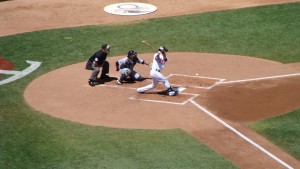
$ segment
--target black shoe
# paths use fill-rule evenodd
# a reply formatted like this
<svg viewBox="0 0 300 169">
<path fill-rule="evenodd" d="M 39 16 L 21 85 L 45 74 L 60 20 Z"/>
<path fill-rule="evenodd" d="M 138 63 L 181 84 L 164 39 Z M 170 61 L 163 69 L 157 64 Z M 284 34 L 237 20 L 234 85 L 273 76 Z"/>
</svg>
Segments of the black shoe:
<svg viewBox="0 0 300 169">
<path fill-rule="evenodd" d="M 167 92 L 174 91 L 171 87 L 167 89 Z"/>
<path fill-rule="evenodd" d="M 105 74 L 104 74 L 100 76 L 100 79 L 107 79 L 111 77 Z"/>
<path fill-rule="evenodd" d="M 95 84 L 93 80 L 89 80 L 88 83 L 92 88 L 93 86 L 94 88 Z"/>
<path fill-rule="evenodd" d="M 167 93 L 169 96 L 173 96 L 178 95 L 178 92 L 174 90 L 170 87 L 170 88 L 167 89 Z"/>
</svg>

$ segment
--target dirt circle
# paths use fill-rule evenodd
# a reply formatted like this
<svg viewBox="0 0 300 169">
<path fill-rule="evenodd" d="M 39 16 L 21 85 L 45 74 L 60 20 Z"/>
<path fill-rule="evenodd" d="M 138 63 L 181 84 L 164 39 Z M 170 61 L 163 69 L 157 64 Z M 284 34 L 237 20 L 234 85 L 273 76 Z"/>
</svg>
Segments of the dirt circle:
<svg viewBox="0 0 300 169">
<path fill-rule="evenodd" d="M 167 64 L 165 69 L 162 73 L 166 76 L 169 76 L 169 80 L 173 87 L 182 87 L 186 88 L 181 95 L 175 97 L 153 94 L 138 94 L 135 89 L 151 83 L 149 75 L 150 67 L 142 65 L 137 65 L 135 69 L 148 79 L 144 81 L 133 83 L 126 83 L 120 86 L 116 84 L 116 80 L 119 75 L 111 66 L 110 71 L 111 79 L 93 88 L 87 84 L 87 80 L 91 72 L 84 69 L 85 62 L 61 68 L 46 74 L 36 79 L 26 88 L 24 96 L 26 100 L 31 106 L 40 111 L 51 115 L 57 117 L 81 123 L 104 126 L 127 128 L 159 129 L 164 128 L 191 128 L 190 124 L 196 124 L 200 120 L 196 118 L 199 110 L 190 107 L 188 100 L 192 98 L 210 109 L 215 110 L 220 114 L 225 110 L 230 112 L 231 104 L 223 106 L 229 99 L 221 101 L 217 99 L 232 98 L 232 102 L 237 101 L 242 98 L 246 90 L 240 89 L 240 95 L 223 88 L 229 85 L 220 84 L 208 90 L 208 88 L 216 83 L 220 80 L 228 81 L 248 79 L 298 73 L 297 70 L 292 67 L 277 62 L 243 56 L 199 53 L 169 53 L 170 60 Z M 264 109 L 264 116 L 260 115 L 260 111 L 254 111 L 251 117 L 246 113 L 254 109 L 249 110 L 248 103 L 244 103 L 234 107 L 238 107 L 246 114 L 237 111 L 239 119 L 235 119 L 236 115 L 231 115 L 223 116 L 230 120 L 256 120 L 263 117 L 269 117 L 274 115 L 273 109 Z M 269 82 L 263 80 L 257 82 L 257 84 L 249 87 L 253 89 L 259 87 L 262 82 L 264 84 L 269 83 L 274 85 L 264 85 L 264 95 L 270 95 L 276 93 L 276 81 Z M 290 101 L 294 104 L 288 104 L 287 101 L 281 103 L 289 107 L 282 111 L 278 110 L 279 113 L 287 113 L 287 111 L 300 105 L 300 96 L 296 95 Z M 152 54 L 143 54 L 139 56 L 149 62 L 152 60 Z M 299 77 L 291 81 L 295 89 L 299 88 Z M 109 58 L 108 61 L 112 64 L 123 56 Z M 204 87 L 200 84 L 212 79 L 216 79 L 208 84 L 207 88 Z M 279 93 L 277 98 L 281 99 L 284 92 Z M 158 89 L 163 89 L 162 84 Z M 185 100 L 188 103 L 182 105 Z M 197 72 L 201 76 L 196 76 Z M 261 97 L 258 92 L 257 97 Z M 252 99 L 248 97 L 243 99 Z M 250 118 L 254 116 L 258 118 Z"/>
<path fill-rule="evenodd" d="M 121 86 L 116 84 L 116 80 L 119 75 L 111 66 L 110 80 L 103 81 L 95 87 L 91 87 L 86 83 L 92 71 L 84 70 L 85 62 L 64 67 L 48 73 L 36 79 L 26 88 L 24 95 L 26 102 L 37 110 L 55 117 L 86 124 L 122 128 L 147 129 L 161 129 L 180 128 L 193 136 L 241 168 L 282 168 L 282 165 L 230 130 L 214 119 L 206 111 L 218 116 L 237 130 L 243 132 L 256 143 L 271 151 L 275 156 L 296 168 L 300 166 L 299 161 L 295 159 L 279 148 L 251 130 L 243 123 L 289 112 L 300 106 L 300 83 L 299 64 L 286 65 L 272 61 L 243 56 L 201 53 L 169 53 L 170 60 L 162 73 L 167 76 L 173 87 L 181 87 L 186 88 L 179 96 L 171 97 L 154 93 L 144 94 L 137 94 L 136 88 L 151 83 L 148 66 L 137 65 L 135 69 L 148 79 L 141 82 L 133 83 L 125 83 Z M 139 56 L 148 62 L 152 60 L 153 54 L 143 54 Z M 107 58 L 109 62 L 114 63 L 123 56 Z M 281 78 L 265 78 L 278 76 Z M 248 159 L 255 155 L 256 159 Z M 205 108 L 199 110 L 199 105 Z M 160 85 L 158 89 L 164 89 Z M 245 79 L 245 82 L 238 82 Z"/>
</svg>

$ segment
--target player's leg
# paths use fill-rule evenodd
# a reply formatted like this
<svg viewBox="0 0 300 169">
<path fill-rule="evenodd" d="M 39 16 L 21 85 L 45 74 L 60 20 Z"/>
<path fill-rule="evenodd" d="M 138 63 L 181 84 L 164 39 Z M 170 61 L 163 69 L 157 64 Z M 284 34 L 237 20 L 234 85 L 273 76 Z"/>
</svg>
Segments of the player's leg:
<svg viewBox="0 0 300 169">
<path fill-rule="evenodd" d="M 120 69 L 119 73 L 120 71 L 120 76 L 117 80 L 117 83 L 121 85 L 123 83 L 124 79 L 131 75 L 131 70 L 128 68 L 122 68 L 124 69 Z"/>
<path fill-rule="evenodd" d="M 131 77 L 136 81 L 141 81 L 143 79 L 141 75 L 135 71 L 133 70 L 132 69 Z"/>
<path fill-rule="evenodd" d="M 137 89 L 137 92 L 142 93 L 143 93 L 156 87 L 158 83 L 158 82 L 154 77 L 152 80 L 152 83 L 148 85 Z"/>
<path fill-rule="evenodd" d="M 155 70 L 151 70 L 150 73 L 151 78 L 152 76 L 152 83 L 148 85 L 137 89 L 137 92 L 142 93 L 146 91 L 150 90 L 156 87 L 157 87 L 158 83 L 159 83 L 159 79 L 155 78 L 158 76 L 156 76 L 156 72 Z"/>
<path fill-rule="evenodd" d="M 95 82 L 100 71 L 100 68 L 98 67 L 94 67 L 96 66 L 92 65 L 93 70 L 88 82 L 89 85 L 91 86 L 95 86 L 95 83 L 93 82 Z"/>
<path fill-rule="evenodd" d="M 110 66 L 108 61 L 105 61 L 102 66 L 102 70 L 100 78 L 105 79 L 110 77 L 107 75 L 109 72 L 109 66 Z"/>
<path fill-rule="evenodd" d="M 160 72 L 157 76 L 159 77 L 159 81 L 162 82 L 166 89 L 167 90 L 163 93 L 165 93 L 171 96 L 174 96 L 178 94 L 179 93 L 174 90 L 173 89 L 170 84 L 166 77 L 164 77 Z"/>
</svg>

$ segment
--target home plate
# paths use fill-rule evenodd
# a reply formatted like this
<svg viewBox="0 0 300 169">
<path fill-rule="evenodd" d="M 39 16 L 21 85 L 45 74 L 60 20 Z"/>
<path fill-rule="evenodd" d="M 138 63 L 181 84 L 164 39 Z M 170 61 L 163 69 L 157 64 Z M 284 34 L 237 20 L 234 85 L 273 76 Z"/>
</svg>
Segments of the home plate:
<svg viewBox="0 0 300 169">
<path fill-rule="evenodd" d="M 140 94 L 137 94 L 133 96 L 129 97 L 129 99 L 136 100 L 144 101 L 149 102 L 163 103 L 170 104 L 174 104 L 183 105 L 187 103 L 190 100 L 198 96 L 197 94 L 180 93 L 180 94 L 175 96 L 171 96 L 164 94 L 160 94 L 160 92 L 158 91 L 151 91 Z M 182 87 L 176 87 L 172 89 L 179 92 L 181 92 L 186 89 Z"/>
<path fill-rule="evenodd" d="M 180 93 L 186 89 L 187 88 L 181 87 L 174 87 L 173 90 L 179 93 Z"/>
</svg>

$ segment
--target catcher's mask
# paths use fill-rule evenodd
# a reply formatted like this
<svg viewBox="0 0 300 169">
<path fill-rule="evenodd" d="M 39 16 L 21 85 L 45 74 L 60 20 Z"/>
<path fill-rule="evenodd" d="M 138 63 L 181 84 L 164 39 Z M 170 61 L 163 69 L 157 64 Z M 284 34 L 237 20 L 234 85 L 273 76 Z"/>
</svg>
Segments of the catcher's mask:
<svg viewBox="0 0 300 169">
<path fill-rule="evenodd" d="M 136 52 L 132 50 L 131 49 L 128 53 L 127 57 L 132 56 L 133 56 L 133 57 L 137 55 L 137 52 Z"/>
</svg>

